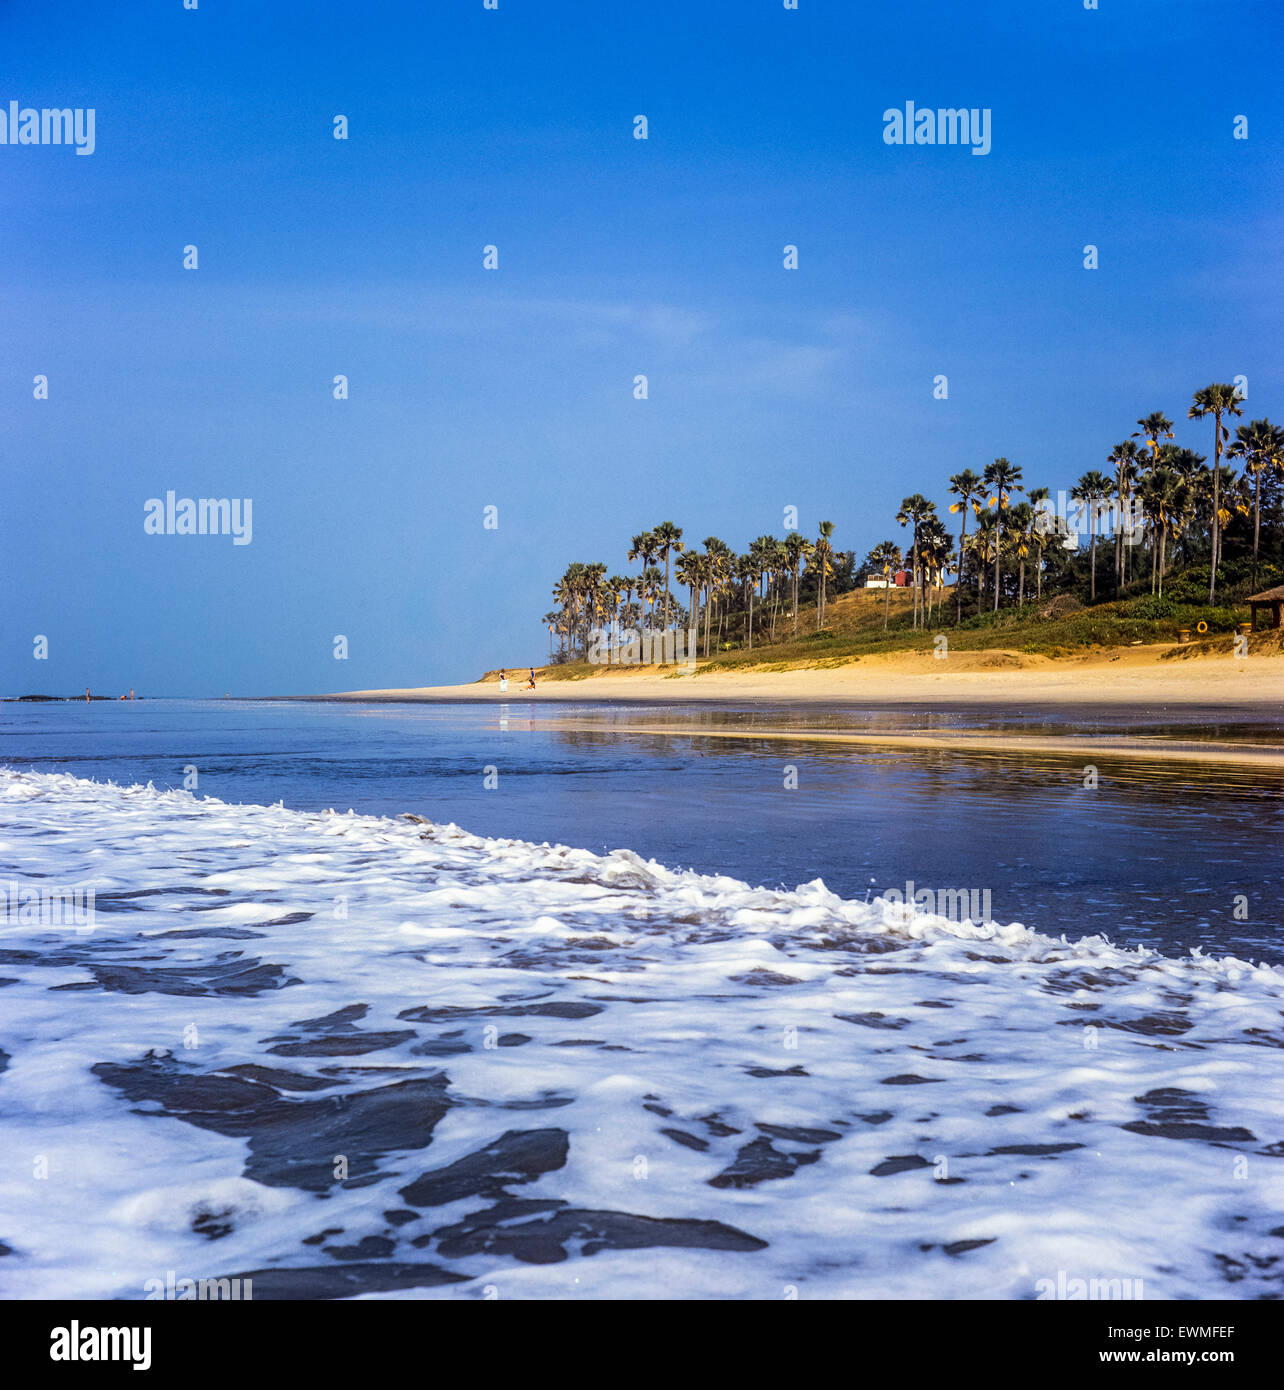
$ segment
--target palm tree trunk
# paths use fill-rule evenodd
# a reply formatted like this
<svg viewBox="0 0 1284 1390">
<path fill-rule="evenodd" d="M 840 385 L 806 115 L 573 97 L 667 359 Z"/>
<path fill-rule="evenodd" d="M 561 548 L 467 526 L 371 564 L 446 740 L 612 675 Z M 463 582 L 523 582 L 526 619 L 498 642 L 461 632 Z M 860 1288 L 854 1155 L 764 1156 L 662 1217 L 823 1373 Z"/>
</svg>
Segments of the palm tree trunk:
<svg viewBox="0 0 1284 1390">
<path fill-rule="evenodd" d="M 1094 527 L 1094 517 L 1091 510 L 1089 515 L 1090 525 L 1090 568 L 1091 572 L 1090 583 L 1090 601 L 1095 603 L 1095 569 L 1096 535 Z"/>
<path fill-rule="evenodd" d="M 1211 531 L 1212 548 L 1210 570 L 1209 598 L 1208 602 L 1211 607 L 1215 600 L 1216 569 L 1219 557 L 1220 526 L 1219 515 L 1220 460 L 1222 446 L 1220 424 L 1220 411 L 1214 413 L 1215 423 L 1215 450 L 1213 480 L 1213 505 Z"/>
<path fill-rule="evenodd" d="M 664 619 L 664 627 L 667 628 L 670 618 L 670 568 L 671 550 L 667 545 L 664 552 L 665 564 L 665 596 Z"/>
<path fill-rule="evenodd" d="M 911 560 L 909 576 L 911 591 L 912 617 L 912 629 L 916 631 L 918 627 L 918 597 L 917 554 L 917 532 L 911 550 Z"/>
<path fill-rule="evenodd" d="M 1254 518 L 1254 532 L 1252 570 L 1252 587 L 1254 591 L 1257 587 L 1259 541 L 1260 531 L 1260 492 L 1263 468 L 1255 471 Z"/>
<path fill-rule="evenodd" d="M 964 497 L 962 505 L 963 512 L 959 553 L 959 563 L 956 581 L 956 627 L 961 623 L 961 605 L 965 552 L 966 534 L 966 515 L 967 499 Z"/>
</svg>

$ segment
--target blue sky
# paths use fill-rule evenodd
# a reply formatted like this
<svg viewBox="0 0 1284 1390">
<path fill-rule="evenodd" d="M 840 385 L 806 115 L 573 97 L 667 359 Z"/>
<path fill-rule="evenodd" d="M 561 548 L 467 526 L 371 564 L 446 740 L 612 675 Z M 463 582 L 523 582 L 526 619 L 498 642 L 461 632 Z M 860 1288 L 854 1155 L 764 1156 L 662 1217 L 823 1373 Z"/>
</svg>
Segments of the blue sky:
<svg viewBox="0 0 1284 1390">
<path fill-rule="evenodd" d="M 893 520 L 901 496 L 920 490 L 945 507 L 948 474 L 1007 455 L 1032 483 L 1066 488 L 1154 408 L 1179 419 L 1178 440 L 1207 451 L 1212 427 L 1184 420 L 1191 391 L 1213 380 L 1248 377 L 1247 415 L 1284 417 L 1280 356 L 1280 7 L 1271 3 L 1129 2 L 858 5 L 854 0 L 666 0 L 645 7 L 569 0 L 442 0 L 426 5 L 151 3 L 118 7 L 11 0 L 0 6 L 0 105 L 94 107 L 96 150 L 0 145 L 0 409 L 5 527 L 0 692 L 290 693 L 469 680 L 489 666 L 539 661 L 551 586 L 572 558 L 624 571 L 630 534 L 671 518 L 696 542 L 713 532 L 742 549 L 796 506 L 804 533 L 830 518 L 843 550 L 904 536 Z M 145 535 L 143 503 L 167 492 L 253 499 L 253 539 Z M 884 144 L 883 111 L 905 105 L 991 108 L 993 150 Z M 49 400 L 32 399 L 35 374 L 49 376 Z M 499 247 L 499 270 L 482 269 L 484 245 Z M 784 245 L 799 247 L 799 270 L 782 269 Z M 349 400 L 332 399 L 334 375 L 349 377 Z M 335 114 L 349 117 L 349 140 L 332 139 Z M 949 377 L 949 400 L 933 400 L 934 375 Z M 1086 244 L 1099 246 L 1100 269 L 1082 268 Z M 185 245 L 199 247 L 199 270 L 182 269 Z M 635 374 L 649 377 L 649 400 L 633 399 Z"/>
</svg>

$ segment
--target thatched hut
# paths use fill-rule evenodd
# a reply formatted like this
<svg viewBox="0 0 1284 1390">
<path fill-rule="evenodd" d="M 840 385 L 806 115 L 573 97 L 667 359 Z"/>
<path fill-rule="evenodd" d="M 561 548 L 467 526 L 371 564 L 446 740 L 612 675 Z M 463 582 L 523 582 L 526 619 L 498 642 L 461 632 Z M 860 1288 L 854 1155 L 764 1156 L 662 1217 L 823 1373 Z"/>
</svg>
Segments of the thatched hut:
<svg viewBox="0 0 1284 1390">
<path fill-rule="evenodd" d="M 1257 627 L 1257 616 L 1259 608 L 1268 608 L 1271 612 L 1270 629 L 1280 629 L 1284 624 L 1284 583 L 1248 598 L 1252 619 L 1252 626 L 1255 631 Z"/>
</svg>

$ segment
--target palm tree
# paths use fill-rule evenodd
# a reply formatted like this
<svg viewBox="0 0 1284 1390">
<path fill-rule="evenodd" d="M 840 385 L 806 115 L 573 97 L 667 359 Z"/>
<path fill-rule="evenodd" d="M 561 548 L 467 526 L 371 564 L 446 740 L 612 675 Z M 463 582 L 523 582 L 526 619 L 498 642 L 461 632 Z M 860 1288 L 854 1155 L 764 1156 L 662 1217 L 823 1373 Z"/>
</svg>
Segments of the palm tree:
<svg viewBox="0 0 1284 1390">
<path fill-rule="evenodd" d="M 748 554 L 754 567 L 755 585 L 758 589 L 761 606 L 765 606 L 767 595 L 769 591 L 776 543 L 775 538 L 765 535 L 754 539 L 750 544 Z"/>
<path fill-rule="evenodd" d="M 1115 493 L 1119 503 L 1119 515 L 1115 530 L 1115 591 L 1117 595 L 1125 581 L 1124 518 L 1128 515 L 1133 489 L 1143 458 L 1139 449 L 1132 437 L 1116 445 L 1108 456 L 1108 462 L 1116 466 Z"/>
<path fill-rule="evenodd" d="M 993 490 L 995 494 L 990 503 L 996 506 L 996 517 L 997 527 L 994 546 L 994 611 L 998 611 L 1000 596 L 1000 564 L 1002 544 L 1002 520 L 1011 492 L 1021 490 L 1022 471 L 1020 467 L 1012 464 L 1006 458 L 1000 457 L 986 467 L 982 478 L 987 491 Z"/>
<path fill-rule="evenodd" d="M 914 494 L 903 500 L 895 520 L 902 526 L 911 525 L 913 529 L 911 580 L 913 588 L 913 626 L 916 630 L 919 626 L 920 552 L 920 535 L 923 525 L 929 517 L 936 517 L 936 505 L 921 494 Z"/>
<path fill-rule="evenodd" d="M 967 547 L 967 518 L 969 510 L 979 514 L 984 493 L 984 480 L 970 468 L 951 476 L 948 490 L 960 500 L 950 505 L 950 513 L 959 512 L 963 515 L 959 545 L 959 562 L 956 579 L 956 626 L 961 620 L 961 610 L 964 558 Z"/>
<path fill-rule="evenodd" d="M 1048 543 L 1049 536 L 1048 529 L 1044 520 L 1041 504 L 1048 500 L 1050 495 L 1048 487 L 1039 487 L 1028 490 L 1027 499 L 1032 511 L 1032 518 L 1029 529 L 1028 542 L 1036 552 L 1035 564 L 1036 580 L 1036 602 L 1041 601 L 1041 587 L 1044 562 L 1043 553 Z"/>
<path fill-rule="evenodd" d="M 1036 528 L 1037 515 L 1034 508 L 1028 500 L 1014 505 L 1009 509 L 1011 551 L 1019 558 L 1018 599 L 1018 606 L 1024 606 L 1024 591 L 1025 563 L 1031 549 L 1033 533 Z"/>
<path fill-rule="evenodd" d="M 642 576 L 639 581 L 637 588 L 639 602 L 645 606 L 646 600 L 643 593 L 646 572 L 653 564 L 659 553 L 658 544 L 652 531 L 645 531 L 633 537 L 627 555 L 629 561 L 640 561 L 642 569 Z"/>
<path fill-rule="evenodd" d="M 826 602 L 826 581 L 832 570 L 833 549 L 831 540 L 835 524 L 831 521 L 821 521 L 818 535 L 808 567 L 816 570 L 818 577 L 817 631 L 823 630 Z"/>
<path fill-rule="evenodd" d="M 1263 473 L 1275 468 L 1284 471 L 1284 427 L 1274 426 L 1266 417 L 1237 427 L 1236 437 L 1227 450 L 1227 455 L 1241 458 L 1245 461 L 1246 476 L 1253 476 L 1253 503 L 1254 525 L 1252 572 L 1252 589 L 1257 589 L 1261 506 L 1261 486 Z"/>
<path fill-rule="evenodd" d="M 812 551 L 812 544 L 797 531 L 790 531 L 784 541 L 787 565 L 792 578 L 792 614 L 793 636 L 797 638 L 799 570 L 801 563 L 809 557 Z"/>
<path fill-rule="evenodd" d="M 558 630 L 561 615 L 554 609 L 544 615 L 542 621 L 549 631 L 549 654 L 551 662 L 554 654 L 554 637 Z"/>
<path fill-rule="evenodd" d="M 977 561 L 978 587 L 980 600 L 984 603 L 984 587 L 986 567 L 993 564 L 997 567 L 998 548 L 1000 537 L 999 523 L 997 515 L 987 508 L 983 508 L 977 515 L 977 528 L 974 534 L 969 537 L 968 546 L 969 552 L 975 556 Z"/>
<path fill-rule="evenodd" d="M 1220 497 L 1221 459 L 1224 440 L 1229 437 L 1229 429 L 1222 425 L 1222 414 L 1242 416 L 1238 393 L 1234 385 L 1226 383 L 1214 383 L 1194 393 L 1193 402 L 1188 411 L 1188 417 L 1195 420 L 1212 414 L 1215 422 L 1215 451 L 1212 473 L 1213 483 L 1212 506 L 1212 547 L 1208 604 L 1212 606 L 1215 600 L 1216 571 L 1220 556 Z"/>
<path fill-rule="evenodd" d="M 903 556 L 898 546 L 893 541 L 884 541 L 876 546 L 870 553 L 870 563 L 881 570 L 886 580 L 885 591 L 885 607 L 884 630 L 887 631 L 890 603 L 890 590 L 892 586 L 892 575 L 903 563 Z"/>
<path fill-rule="evenodd" d="M 771 613 L 770 640 L 773 644 L 776 639 L 776 623 L 779 612 L 782 586 L 781 577 L 788 573 L 788 563 L 784 543 L 778 538 L 767 536 L 760 539 L 767 594 L 771 601 Z"/>
<path fill-rule="evenodd" d="M 1145 438 L 1151 451 L 1150 463 L 1152 467 L 1157 465 L 1160 439 L 1169 440 L 1173 438 L 1172 432 L 1173 422 L 1164 415 L 1162 411 L 1156 411 L 1138 420 L 1139 430 L 1130 435 L 1130 439 Z"/>
<path fill-rule="evenodd" d="M 725 542 L 714 536 L 708 536 L 703 543 L 705 551 L 710 560 L 710 594 L 719 601 L 719 639 L 720 643 L 725 619 L 725 597 L 729 593 L 733 575 L 733 553 Z M 706 610 L 706 659 L 709 654 L 709 627 L 708 610 Z"/>
<path fill-rule="evenodd" d="M 604 589 L 606 596 L 610 599 L 612 624 L 618 637 L 620 622 L 619 612 L 621 601 L 625 593 L 629 591 L 632 583 L 631 577 L 616 574 L 609 577 L 604 581 Z"/>
<path fill-rule="evenodd" d="M 652 621 L 648 623 L 644 621 L 644 627 L 652 630 L 655 626 L 655 618 L 657 611 L 656 601 L 663 591 L 662 587 L 663 573 L 655 566 L 648 566 L 643 572 L 639 597 L 647 606 L 647 615 Z"/>
<path fill-rule="evenodd" d="M 599 562 L 583 566 L 582 577 L 584 604 L 584 647 L 587 654 L 589 639 L 589 630 L 598 624 L 599 615 L 605 606 L 606 591 L 604 582 L 607 566 Z"/>
<path fill-rule="evenodd" d="M 1157 574 L 1157 594 L 1162 597 L 1166 565 L 1167 538 L 1181 529 L 1192 499 L 1192 484 L 1164 463 L 1161 456 L 1160 462 L 1138 486 L 1143 506 L 1151 521 L 1157 541 L 1152 549 L 1152 592 L 1156 591 L 1155 578 Z"/>
<path fill-rule="evenodd" d="M 665 569 L 664 591 L 665 597 L 664 609 L 666 620 L 666 627 L 670 608 L 669 596 L 670 574 L 670 560 L 672 552 L 681 552 L 684 548 L 681 542 L 682 530 L 669 520 L 661 523 L 651 532 L 656 548 L 655 559 L 664 559 Z"/>
<path fill-rule="evenodd" d="M 697 600 L 697 594 L 705 582 L 706 556 L 695 550 L 688 549 L 681 557 L 676 568 L 676 575 L 680 583 L 688 586 L 690 597 L 689 625 L 697 632 L 699 625 L 699 612 Z"/>
<path fill-rule="evenodd" d="M 1090 586 L 1090 601 L 1095 603 L 1095 564 L 1097 533 L 1097 524 L 1100 518 L 1102 504 L 1111 494 L 1111 482 L 1098 469 L 1085 472 L 1071 490 L 1071 497 L 1087 504 L 1090 532 L 1091 581 Z"/>
<path fill-rule="evenodd" d="M 1200 513 L 1202 500 L 1207 496 L 1211 497 L 1211 481 L 1206 464 L 1206 457 L 1192 450 L 1165 443 L 1159 450 L 1158 465 L 1169 468 L 1188 485 L 1183 495 L 1186 500 L 1189 517 L 1194 518 Z M 1152 544 L 1158 544 L 1157 522 L 1152 528 Z M 1184 558 L 1189 559 L 1188 547 L 1184 544 Z"/>
<path fill-rule="evenodd" d="M 553 597 L 562 609 L 566 649 L 572 645 L 584 599 L 584 565 L 577 562 L 569 565 L 562 578 L 553 588 Z"/>
<path fill-rule="evenodd" d="M 919 539 L 920 557 L 926 581 L 929 577 L 931 582 L 927 589 L 927 622 L 931 621 L 931 591 L 934 587 L 937 592 L 938 610 L 945 569 L 948 565 L 953 548 L 952 538 L 943 523 L 934 512 L 923 521 Z"/>
<path fill-rule="evenodd" d="M 761 572 L 756 559 L 751 552 L 736 557 L 734 564 L 735 576 L 747 598 L 747 620 L 746 627 L 747 649 L 752 651 L 753 627 L 753 603 L 755 591 Z"/>
</svg>

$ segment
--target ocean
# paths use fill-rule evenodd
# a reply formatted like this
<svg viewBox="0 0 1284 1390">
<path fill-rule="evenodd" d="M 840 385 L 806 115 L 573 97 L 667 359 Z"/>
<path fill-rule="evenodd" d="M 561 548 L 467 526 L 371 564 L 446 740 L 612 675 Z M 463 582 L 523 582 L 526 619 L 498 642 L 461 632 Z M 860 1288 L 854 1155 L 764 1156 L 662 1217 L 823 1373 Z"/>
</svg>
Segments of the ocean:
<svg viewBox="0 0 1284 1390">
<path fill-rule="evenodd" d="M 145 1298 L 220 1280 L 263 1297 L 1059 1297 L 1097 1280 L 1117 1297 L 1280 1297 L 1284 1290 L 1284 969 L 1280 969 L 1279 789 L 1260 773 L 1103 760 L 1093 789 L 1070 760 L 783 743 L 751 736 L 798 711 L 306 704 L 160 702 L 2 707 L 0 874 L 11 904 L 0 948 L 0 1297 Z M 74 886 L 93 888 L 93 918 L 67 921 L 21 905 Z M 656 720 L 743 726 L 747 739 L 629 733 Z M 988 893 L 986 920 L 961 920 L 949 890 Z M 888 715 L 813 710 L 804 717 L 863 728 Z M 920 726 L 999 716 L 898 711 Z"/>
</svg>

